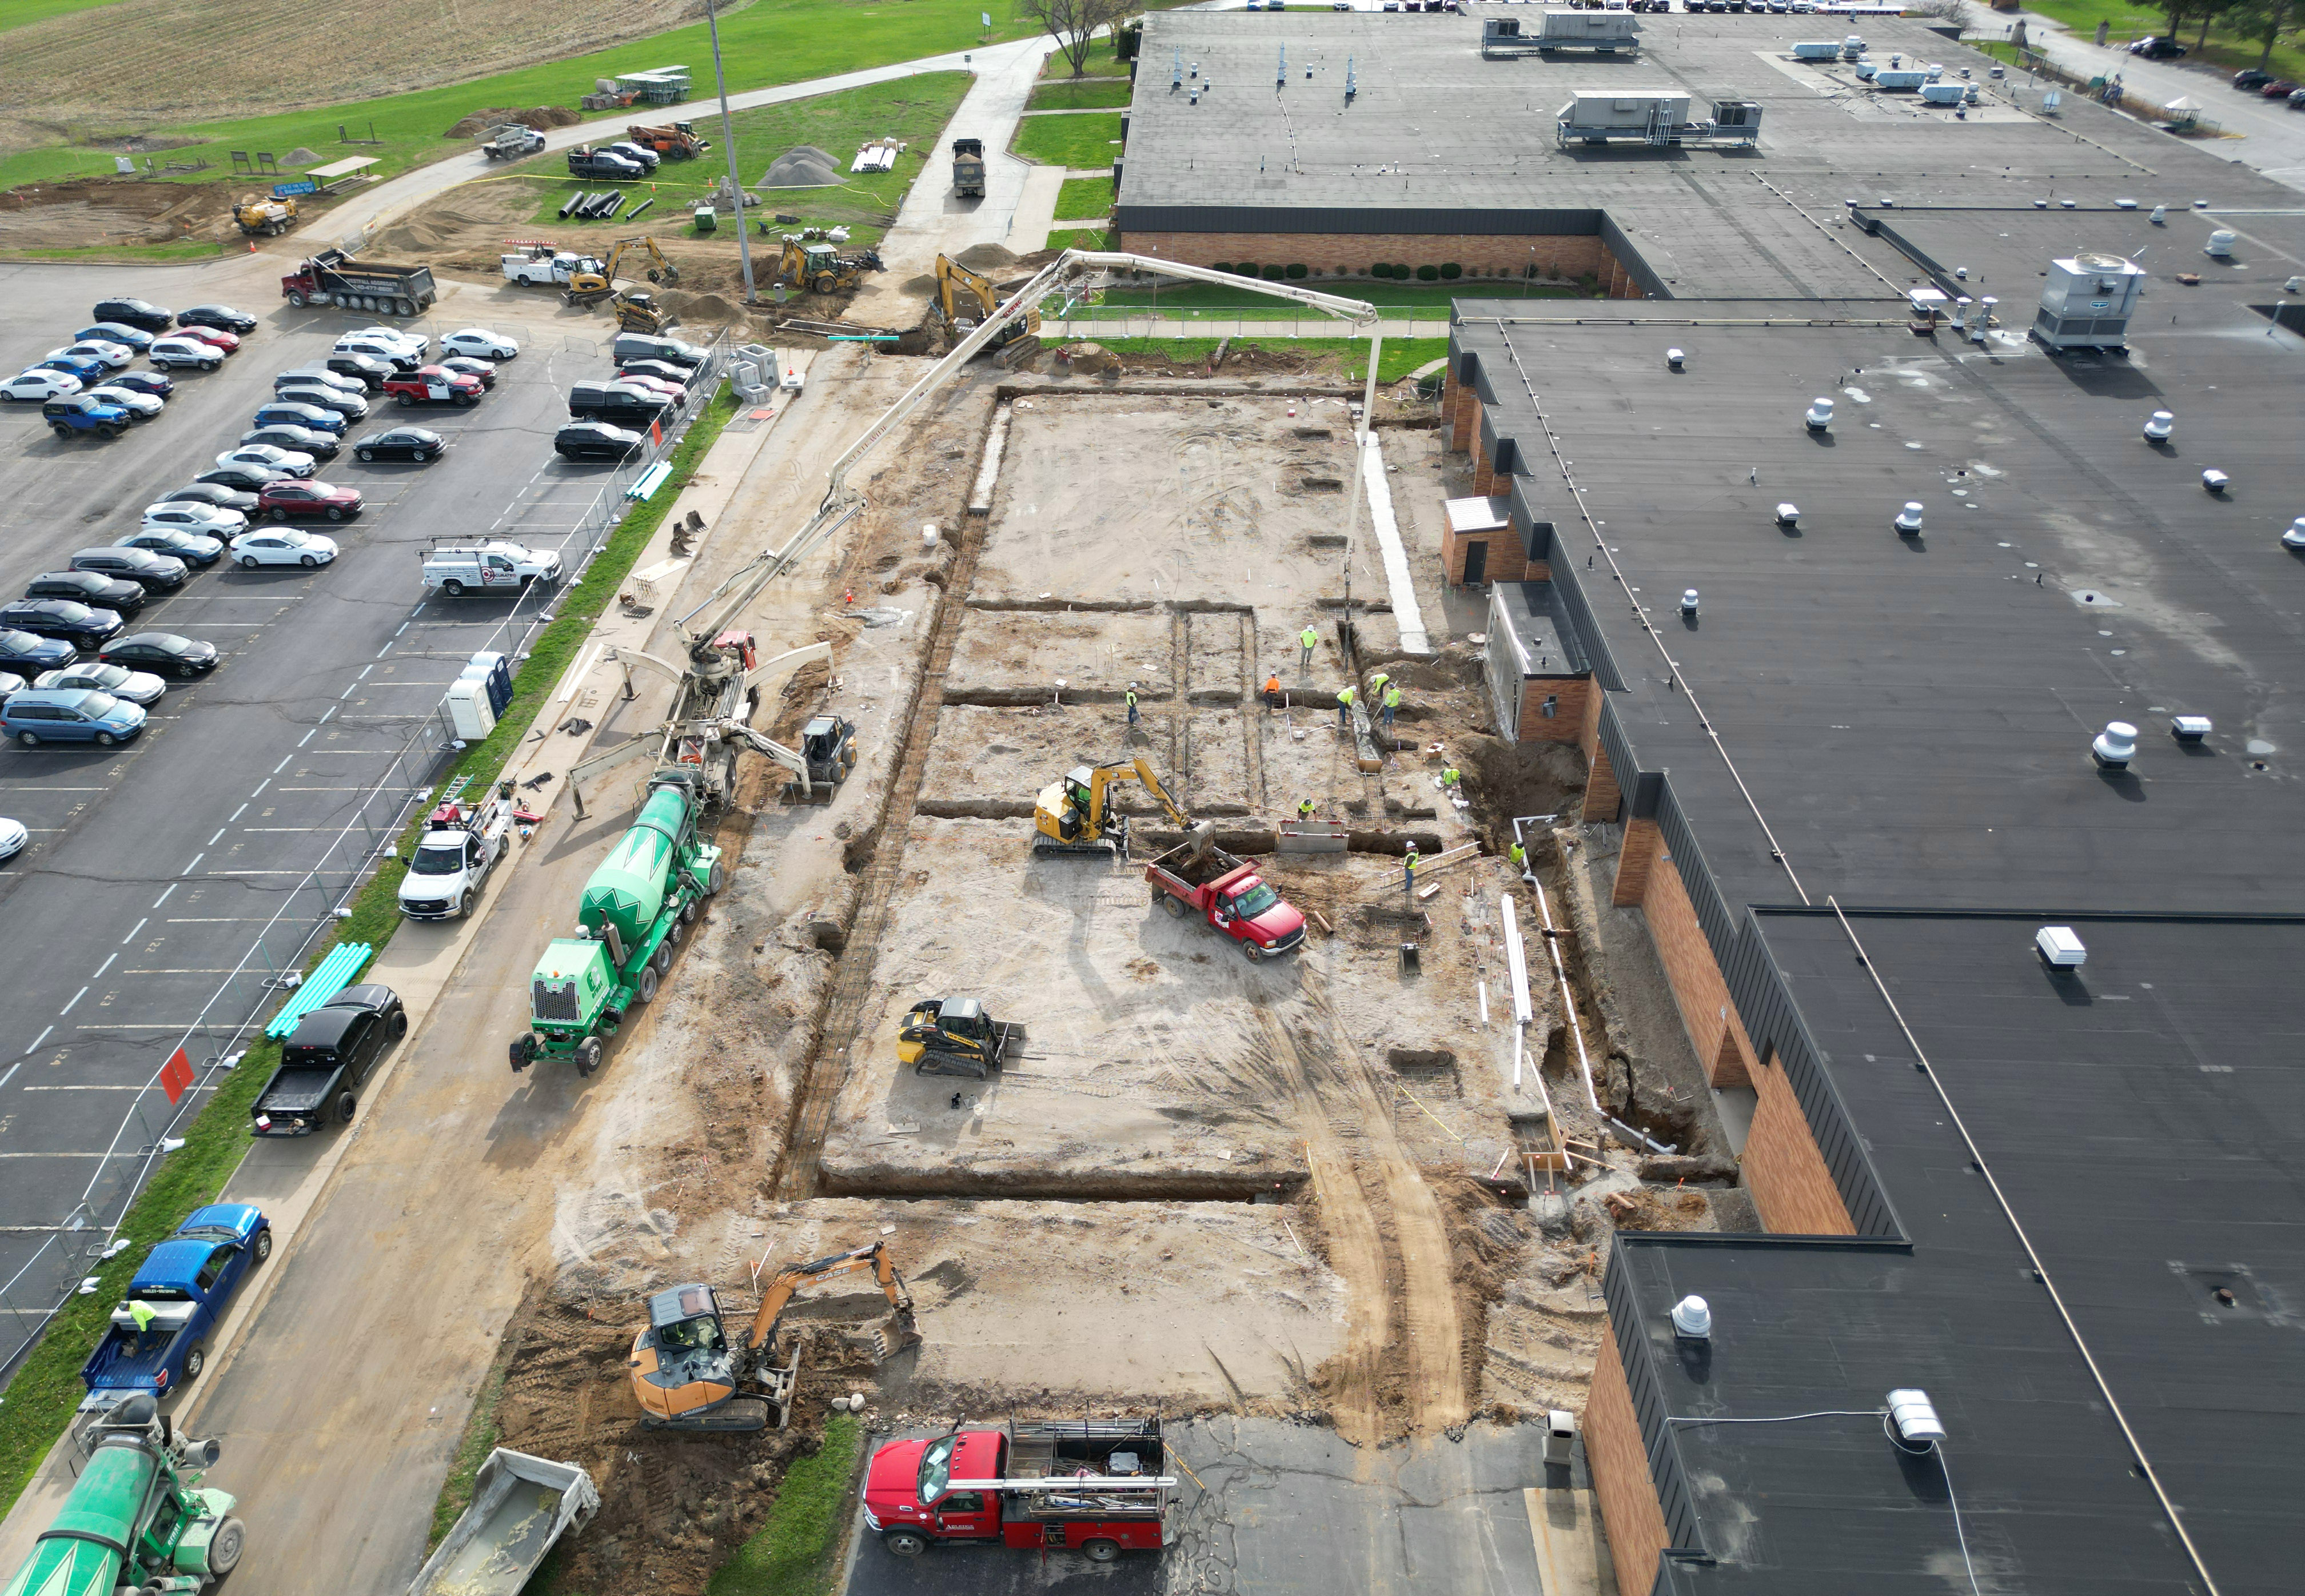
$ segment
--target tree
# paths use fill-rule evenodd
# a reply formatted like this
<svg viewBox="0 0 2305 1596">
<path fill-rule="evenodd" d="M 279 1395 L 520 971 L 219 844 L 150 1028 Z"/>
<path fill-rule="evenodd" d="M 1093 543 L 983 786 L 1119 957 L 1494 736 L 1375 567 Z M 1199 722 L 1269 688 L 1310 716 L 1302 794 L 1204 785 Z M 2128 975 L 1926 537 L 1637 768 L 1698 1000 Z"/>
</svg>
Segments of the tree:
<svg viewBox="0 0 2305 1596">
<path fill-rule="evenodd" d="M 1090 45 L 1096 35 L 1109 27 L 1115 27 L 1137 11 L 1136 0 L 1019 0 L 1018 12 L 1055 37 L 1075 79 L 1084 76 Z"/>
<path fill-rule="evenodd" d="M 2256 38 L 2261 45 L 2258 70 L 2268 70 L 2272 50 L 2283 36 L 2292 31 L 2295 11 L 2293 0 L 2240 0 L 2233 12 L 2233 25 L 2242 36 Z"/>
</svg>

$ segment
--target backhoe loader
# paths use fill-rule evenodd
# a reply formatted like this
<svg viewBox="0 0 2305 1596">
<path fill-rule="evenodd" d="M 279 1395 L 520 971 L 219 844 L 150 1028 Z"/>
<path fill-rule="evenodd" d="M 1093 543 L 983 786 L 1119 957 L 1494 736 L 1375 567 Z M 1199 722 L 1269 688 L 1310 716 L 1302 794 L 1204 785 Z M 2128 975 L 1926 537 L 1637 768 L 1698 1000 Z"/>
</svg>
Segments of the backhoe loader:
<svg viewBox="0 0 2305 1596">
<path fill-rule="evenodd" d="M 679 269 L 664 255 L 653 237 L 642 236 L 618 240 L 603 265 L 596 271 L 580 270 L 569 276 L 563 301 L 570 305 L 591 306 L 611 295 L 616 279 L 627 254 L 644 250 L 650 263 L 644 274 L 650 283 L 666 286 L 676 285 L 680 279 Z"/>
<path fill-rule="evenodd" d="M 716 1291 L 707 1283 L 684 1284 L 648 1298 L 649 1323 L 635 1337 L 628 1364 L 631 1386 L 647 1428 L 701 1432 L 741 1433 L 787 1426 L 801 1356 L 796 1340 L 787 1363 L 777 1364 L 775 1346 L 781 1314 L 798 1289 L 826 1284 L 844 1275 L 870 1270 L 892 1307 L 890 1320 L 873 1332 L 880 1358 L 918 1339 L 912 1327 L 912 1299 L 881 1242 L 804 1264 L 780 1267 L 770 1280 L 741 1346 L 731 1343 Z"/>
<path fill-rule="evenodd" d="M 1143 784 L 1178 827 L 1190 828 L 1190 819 L 1171 800 L 1144 757 L 1138 756 L 1129 762 L 1077 767 L 1038 794 L 1035 809 L 1036 831 L 1032 840 L 1033 855 L 1127 853 L 1129 820 L 1110 802 L 1110 785 L 1133 777 Z"/>
<path fill-rule="evenodd" d="M 827 294 L 857 286 L 864 269 L 885 270 L 878 253 L 869 249 L 855 256 L 842 256 L 831 242 L 810 242 L 788 236 L 783 240 L 783 249 L 774 279 L 778 284 Z"/>
<path fill-rule="evenodd" d="M 931 311 L 931 322 L 944 337 L 956 341 L 996 314 L 1000 301 L 992 281 L 940 253 L 935 265 L 936 299 Z M 1042 327 L 1038 308 L 1028 308 L 1021 318 L 1012 320 L 996 329 L 986 347 L 998 349 L 1015 340 L 1036 335 Z"/>
<path fill-rule="evenodd" d="M 971 998 L 923 999 L 906 1014 L 898 1037 L 897 1054 L 900 1064 L 912 1064 L 917 1075 L 956 1075 L 982 1081 L 1011 1046 L 1021 1046 L 1025 1039 L 1024 1026 L 996 1022 L 985 1012 L 980 999 Z"/>
</svg>

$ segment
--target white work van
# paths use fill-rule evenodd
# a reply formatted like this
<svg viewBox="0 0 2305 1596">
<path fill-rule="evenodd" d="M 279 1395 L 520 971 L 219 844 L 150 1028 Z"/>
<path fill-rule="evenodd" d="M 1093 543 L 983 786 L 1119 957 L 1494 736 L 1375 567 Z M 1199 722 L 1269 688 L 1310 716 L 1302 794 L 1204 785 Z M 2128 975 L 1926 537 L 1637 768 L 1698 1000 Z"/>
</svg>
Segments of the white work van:
<svg viewBox="0 0 2305 1596">
<path fill-rule="evenodd" d="M 549 585 L 559 581 L 563 565 L 557 552 L 532 550 L 521 545 L 501 540 L 490 540 L 475 544 L 436 546 L 424 553 L 422 581 L 427 594 L 437 591 L 454 598 L 468 591 L 516 592 L 532 580 Z"/>
</svg>

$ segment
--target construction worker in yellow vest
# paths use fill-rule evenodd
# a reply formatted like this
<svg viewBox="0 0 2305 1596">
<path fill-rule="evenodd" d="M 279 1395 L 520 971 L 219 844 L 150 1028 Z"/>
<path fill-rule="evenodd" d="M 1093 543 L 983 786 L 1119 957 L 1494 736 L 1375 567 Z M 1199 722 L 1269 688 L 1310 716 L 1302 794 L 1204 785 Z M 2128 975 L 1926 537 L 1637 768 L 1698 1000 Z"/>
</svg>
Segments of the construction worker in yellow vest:
<svg viewBox="0 0 2305 1596">
<path fill-rule="evenodd" d="M 1382 717 L 1383 725 L 1389 729 L 1394 726 L 1396 713 L 1401 700 L 1400 689 L 1397 683 L 1389 682 L 1384 686 L 1382 698 Z"/>
<path fill-rule="evenodd" d="M 1309 624 L 1303 630 L 1298 638 L 1300 645 L 1300 674 L 1309 671 L 1310 665 L 1318 642 L 1318 634 L 1314 626 Z"/>
<path fill-rule="evenodd" d="M 1308 820 L 1314 813 L 1314 806 L 1312 800 L 1307 798 L 1300 800 L 1297 813 L 1297 819 L 1301 824 Z"/>
<path fill-rule="evenodd" d="M 1131 727 L 1135 726 L 1139 721 L 1137 683 L 1130 682 L 1126 693 L 1127 724 Z"/>
<path fill-rule="evenodd" d="M 1380 671 L 1371 675 L 1368 680 L 1368 691 L 1372 703 L 1381 703 L 1383 692 L 1391 679 L 1388 673 Z"/>
<path fill-rule="evenodd" d="M 1352 724 L 1351 709 L 1356 695 L 1354 688 L 1348 684 L 1340 689 L 1337 698 L 1340 730 L 1350 732 Z"/>
<path fill-rule="evenodd" d="M 1407 844 L 1404 858 L 1404 870 L 1405 888 L 1412 902 L 1415 895 L 1415 879 L 1419 856 L 1416 843 L 1412 840 Z"/>
</svg>

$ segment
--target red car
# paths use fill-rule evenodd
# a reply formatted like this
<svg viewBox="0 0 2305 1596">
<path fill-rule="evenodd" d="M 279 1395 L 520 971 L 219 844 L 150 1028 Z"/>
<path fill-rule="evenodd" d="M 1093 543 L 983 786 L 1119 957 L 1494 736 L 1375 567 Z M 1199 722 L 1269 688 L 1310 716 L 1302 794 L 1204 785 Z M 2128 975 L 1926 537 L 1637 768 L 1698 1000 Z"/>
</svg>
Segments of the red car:
<svg viewBox="0 0 2305 1596">
<path fill-rule="evenodd" d="M 199 340 L 226 353 L 236 352 L 242 341 L 239 335 L 227 330 L 197 324 L 180 327 L 174 335 Z"/>
<path fill-rule="evenodd" d="M 2263 85 L 2259 92 L 2266 98 L 2286 98 L 2299 89 L 2300 85 L 2292 80 L 2275 80 Z"/>
<path fill-rule="evenodd" d="M 358 490 L 336 486 L 316 480 L 282 480 L 264 485 L 258 492 L 258 512 L 276 521 L 319 518 L 339 522 L 359 514 L 363 507 L 363 497 Z"/>
<path fill-rule="evenodd" d="M 447 369 L 437 364 L 424 366 L 413 372 L 390 377 L 384 381 L 382 392 L 404 407 L 422 402 L 447 403 L 466 405 L 476 403 L 482 395 L 483 386 L 478 378 Z"/>
</svg>

